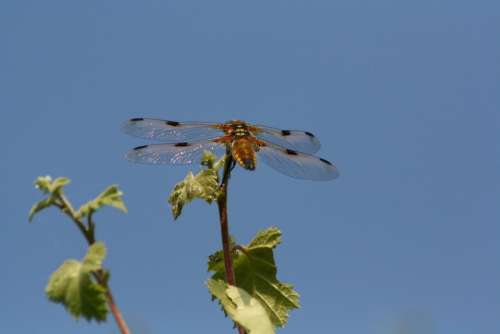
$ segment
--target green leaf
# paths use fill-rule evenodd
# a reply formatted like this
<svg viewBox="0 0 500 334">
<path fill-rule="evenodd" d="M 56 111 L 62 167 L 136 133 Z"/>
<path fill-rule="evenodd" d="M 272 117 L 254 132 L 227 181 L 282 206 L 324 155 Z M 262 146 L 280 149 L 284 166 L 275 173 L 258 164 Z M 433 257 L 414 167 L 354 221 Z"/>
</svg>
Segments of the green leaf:
<svg viewBox="0 0 500 334">
<path fill-rule="evenodd" d="M 172 212 L 174 219 L 178 218 L 182 212 L 184 205 L 190 202 L 194 199 L 199 198 L 204 200 L 210 204 L 218 198 L 218 175 L 216 170 L 212 169 L 204 169 L 194 176 L 192 172 L 189 172 L 185 179 L 175 185 L 169 197 L 168 202 L 171 206 Z"/>
<path fill-rule="evenodd" d="M 221 280 L 210 279 L 207 283 L 208 288 L 214 297 L 218 298 L 225 311 L 235 322 L 244 327 L 248 334 L 275 334 L 274 327 L 265 309 L 259 300 L 250 296 L 245 290 L 227 284 Z"/>
<path fill-rule="evenodd" d="M 201 159 L 201 165 L 205 167 L 199 173 L 195 175 L 191 172 L 188 173 L 184 180 L 175 185 L 168 199 L 168 202 L 171 206 L 172 213 L 175 221 L 181 214 L 183 207 L 194 199 L 198 198 L 204 200 L 210 204 L 218 198 L 219 194 L 219 178 L 218 171 L 224 164 L 225 156 L 224 156 L 216 162 L 216 155 L 211 151 L 205 150 Z"/>
<path fill-rule="evenodd" d="M 242 288 L 253 297 L 259 300 L 265 308 L 268 313 L 273 324 L 281 327 L 285 325 L 287 321 L 289 312 L 293 309 L 299 308 L 299 294 L 294 290 L 292 285 L 280 282 L 277 278 L 277 269 L 275 264 L 273 250 L 281 241 L 281 232 L 275 227 L 259 232 L 253 240 L 246 246 L 242 247 L 236 251 L 233 257 L 233 264 L 236 282 L 237 287 Z M 225 279 L 225 273 L 223 259 L 218 251 L 209 258 L 208 269 L 214 273 L 211 279 Z"/>
<path fill-rule="evenodd" d="M 67 178 L 63 177 L 59 177 L 54 180 L 49 176 L 40 176 L 35 181 L 35 187 L 43 192 L 43 193 L 48 194 L 48 197 L 34 204 L 30 210 L 28 218 L 31 223 L 34 215 L 46 208 L 49 207 L 55 203 L 55 196 L 57 193 L 62 191 L 62 187 L 71 181 Z"/>
<path fill-rule="evenodd" d="M 70 314 L 76 318 L 84 317 L 87 321 L 94 320 L 98 322 L 105 320 L 108 312 L 106 296 L 106 287 L 95 282 L 92 273 L 102 268 L 102 262 L 106 254 L 106 248 L 102 242 L 97 242 L 89 247 L 86 255 L 82 261 L 70 260 L 65 261 L 51 276 L 45 290 L 48 298 L 53 302 L 63 304 Z"/>
<path fill-rule="evenodd" d="M 98 241 L 89 247 L 86 255 L 83 260 L 83 265 L 87 271 L 96 271 L 102 268 L 102 263 L 106 255 L 106 248 L 103 242 Z"/>
<path fill-rule="evenodd" d="M 119 189 L 117 185 L 112 185 L 107 188 L 100 194 L 94 199 L 81 206 L 77 213 L 77 217 L 80 218 L 84 217 L 96 211 L 100 208 L 104 206 L 110 206 L 118 209 L 126 213 L 127 211 L 124 203 L 122 198 L 123 194 Z"/>
<path fill-rule="evenodd" d="M 271 227 L 266 230 L 260 231 L 257 234 L 247 247 L 248 248 L 261 248 L 274 249 L 281 241 L 281 231 L 275 227 Z"/>
<path fill-rule="evenodd" d="M 215 154 L 211 151 L 205 150 L 203 153 L 201 160 L 201 164 L 202 166 L 206 166 L 209 169 L 213 169 L 215 162 L 216 158 L 217 158 Z"/>
<path fill-rule="evenodd" d="M 29 222 L 31 222 L 35 214 L 36 214 L 42 210 L 50 206 L 54 203 L 54 198 L 51 196 L 50 196 L 34 204 L 29 213 L 29 218 L 28 216 Z"/>
<path fill-rule="evenodd" d="M 223 272 L 224 270 L 224 261 L 223 252 L 224 251 L 220 250 L 209 256 L 208 261 L 208 271 L 215 272 Z M 236 244 L 232 235 L 230 235 L 229 238 L 230 248 L 232 251 L 233 258 L 238 255 L 237 252 L 236 247 L 235 249 Z"/>
<path fill-rule="evenodd" d="M 36 181 L 35 182 L 35 187 L 41 190 L 42 192 L 47 193 L 53 193 L 58 191 L 65 185 L 70 183 L 69 179 L 65 177 L 59 177 L 54 180 L 49 176 L 41 176 L 43 177 L 38 177 Z"/>
<path fill-rule="evenodd" d="M 206 167 L 209 169 L 213 169 L 217 171 L 224 166 L 225 156 L 224 154 L 220 159 L 216 161 L 217 157 L 213 152 L 214 151 L 205 150 L 202 156 L 201 163 L 201 165 Z"/>
</svg>

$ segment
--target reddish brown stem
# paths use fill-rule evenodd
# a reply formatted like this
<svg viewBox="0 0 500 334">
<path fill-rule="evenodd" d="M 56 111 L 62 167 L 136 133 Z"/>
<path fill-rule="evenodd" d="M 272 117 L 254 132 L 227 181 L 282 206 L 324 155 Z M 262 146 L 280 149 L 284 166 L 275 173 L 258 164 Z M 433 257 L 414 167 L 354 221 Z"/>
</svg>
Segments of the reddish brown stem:
<svg viewBox="0 0 500 334">
<path fill-rule="evenodd" d="M 220 225 L 225 268 L 226 280 L 227 283 L 234 286 L 236 285 L 233 266 L 231 244 L 230 246 L 229 229 L 227 211 L 227 197 L 228 183 L 230 176 L 231 170 L 234 166 L 234 161 L 228 149 L 226 153 L 223 175 L 220 187 L 221 192 L 217 202 L 219 211 Z M 241 326 L 237 325 L 237 327 L 239 334 L 245 334 L 245 330 Z"/>
<path fill-rule="evenodd" d="M 114 317 L 118 327 L 120 331 L 120 333 L 125 334 L 129 334 L 130 332 L 126 323 L 116 303 L 115 302 L 109 286 L 107 286 L 106 296 L 107 298 L 109 308 Z"/>
<path fill-rule="evenodd" d="M 58 201 L 55 205 L 58 207 L 70 217 L 79 229 L 89 245 L 89 246 L 95 243 L 95 225 L 92 219 L 92 212 L 88 216 L 87 227 L 80 219 L 68 200 L 62 193 L 58 193 Z M 104 271 L 100 270 L 94 273 L 94 277 L 99 284 L 106 288 L 106 296 L 109 309 L 113 315 L 121 334 L 131 334 L 122 315 L 115 301 L 108 283 L 105 277 Z"/>
</svg>

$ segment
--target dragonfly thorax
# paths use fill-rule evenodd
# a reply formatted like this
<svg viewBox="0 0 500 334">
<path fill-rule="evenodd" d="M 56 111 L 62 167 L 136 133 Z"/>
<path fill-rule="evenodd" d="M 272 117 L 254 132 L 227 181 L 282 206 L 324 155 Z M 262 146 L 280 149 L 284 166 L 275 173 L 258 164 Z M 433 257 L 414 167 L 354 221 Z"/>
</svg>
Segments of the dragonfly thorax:
<svg viewBox="0 0 500 334">
<path fill-rule="evenodd" d="M 227 135 L 233 136 L 233 140 L 234 140 L 247 137 L 252 135 L 251 131 L 250 131 L 248 126 L 245 122 L 236 120 L 228 122 L 227 132 L 226 130 Z"/>
</svg>

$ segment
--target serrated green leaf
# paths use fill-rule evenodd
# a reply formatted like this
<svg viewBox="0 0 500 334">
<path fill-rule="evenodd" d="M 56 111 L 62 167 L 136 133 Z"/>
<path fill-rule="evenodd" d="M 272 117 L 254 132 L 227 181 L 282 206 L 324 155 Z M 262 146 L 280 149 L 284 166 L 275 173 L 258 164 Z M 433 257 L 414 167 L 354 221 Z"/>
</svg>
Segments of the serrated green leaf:
<svg viewBox="0 0 500 334">
<path fill-rule="evenodd" d="M 46 296 L 53 302 L 62 304 L 68 310 L 70 314 L 76 318 L 84 317 L 87 321 L 94 320 L 98 322 L 105 320 L 108 312 L 106 296 L 106 287 L 96 283 L 91 273 L 102 268 L 102 262 L 106 254 L 106 250 L 103 242 L 97 242 L 88 248 L 87 253 L 82 262 L 75 260 L 67 260 L 52 274 L 46 287 Z"/>
<path fill-rule="evenodd" d="M 89 247 L 88 251 L 82 262 L 83 265 L 87 271 L 96 271 L 102 268 L 102 263 L 106 255 L 107 250 L 103 242 L 98 241 Z"/>
<path fill-rule="evenodd" d="M 35 182 L 35 187 L 39 189 L 45 193 L 53 193 L 60 190 L 65 185 L 70 183 L 70 179 L 65 177 L 59 177 L 54 180 L 49 176 L 41 176 L 43 177 L 38 177 Z"/>
<path fill-rule="evenodd" d="M 231 318 L 234 321 L 244 328 L 248 334 L 275 334 L 274 327 L 265 309 L 258 299 L 251 297 L 245 290 L 227 284 L 221 280 L 210 279 L 207 283 L 207 285 L 211 293 L 219 300 L 225 311 Z"/>
<path fill-rule="evenodd" d="M 201 163 L 201 165 L 206 167 L 209 169 L 213 169 L 217 171 L 222 167 L 224 166 L 225 155 L 223 155 L 220 159 L 216 161 L 217 157 L 212 151 L 206 150 L 205 150 L 202 156 Z"/>
<path fill-rule="evenodd" d="M 31 222 L 35 214 L 36 214 L 42 210 L 50 206 L 54 203 L 54 200 L 52 196 L 49 197 L 44 199 L 34 204 L 29 213 L 29 218 L 28 216 L 29 222 Z"/>
<path fill-rule="evenodd" d="M 224 251 L 220 250 L 209 256 L 208 261 L 208 270 L 209 272 L 213 272 L 224 271 L 224 263 L 223 252 Z M 237 256 L 237 252 L 235 248 L 236 244 L 232 235 L 230 235 L 229 238 L 230 248 L 232 251 L 233 257 Z"/>
<path fill-rule="evenodd" d="M 287 321 L 289 312 L 293 309 L 299 308 L 299 294 L 294 290 L 292 285 L 279 282 L 276 276 L 277 270 L 274 259 L 273 250 L 281 241 L 281 232 L 276 228 L 269 228 L 269 229 L 259 232 L 253 240 L 246 246 L 242 247 L 244 251 L 238 250 L 233 258 L 233 262 L 236 284 L 238 287 L 243 289 L 253 297 L 259 300 L 265 308 L 268 313 L 273 324 L 281 327 L 285 325 Z M 215 253 L 209 259 L 209 270 L 214 272 L 212 279 L 225 279 L 225 273 L 223 260 L 219 253 Z"/>
<path fill-rule="evenodd" d="M 265 230 L 259 231 L 252 241 L 248 244 L 247 248 L 256 248 L 261 247 L 274 249 L 281 241 L 281 232 L 277 227 L 272 227 Z"/>
<path fill-rule="evenodd" d="M 211 151 L 205 150 L 201 159 L 201 165 L 205 167 L 205 168 L 195 175 L 190 171 L 185 178 L 185 179 L 175 185 L 168 198 L 168 202 L 171 206 L 172 213 L 175 221 L 181 214 L 183 207 L 194 199 L 198 198 L 204 200 L 210 204 L 217 199 L 220 193 L 218 184 L 219 180 L 218 171 L 224 164 L 225 155 L 216 162 L 216 155 Z"/>
<path fill-rule="evenodd" d="M 214 165 L 216 158 L 217 158 L 215 154 L 211 151 L 205 150 L 203 153 L 201 160 L 201 164 L 202 166 L 206 166 L 207 168 L 212 169 Z"/>
<path fill-rule="evenodd" d="M 197 198 L 202 199 L 209 203 L 209 204 L 216 200 L 218 195 L 218 175 L 216 170 L 212 169 L 206 169 L 199 172 L 196 176 L 191 172 L 189 172 L 185 179 L 175 185 L 169 197 L 168 202 L 171 206 L 172 212 L 174 219 L 178 218 L 182 212 L 183 206 Z"/>
<path fill-rule="evenodd" d="M 213 169 L 217 170 L 217 171 L 221 169 L 224 165 L 226 156 L 224 155 L 216 162 L 215 163 L 213 167 Z"/>
<path fill-rule="evenodd" d="M 100 208 L 104 206 L 110 206 L 118 209 L 126 213 L 127 211 L 124 203 L 122 198 L 123 194 L 119 189 L 117 185 L 112 185 L 107 188 L 100 194 L 94 199 L 88 202 L 81 206 L 77 213 L 77 217 L 81 218 L 86 216 L 96 211 Z"/>
</svg>

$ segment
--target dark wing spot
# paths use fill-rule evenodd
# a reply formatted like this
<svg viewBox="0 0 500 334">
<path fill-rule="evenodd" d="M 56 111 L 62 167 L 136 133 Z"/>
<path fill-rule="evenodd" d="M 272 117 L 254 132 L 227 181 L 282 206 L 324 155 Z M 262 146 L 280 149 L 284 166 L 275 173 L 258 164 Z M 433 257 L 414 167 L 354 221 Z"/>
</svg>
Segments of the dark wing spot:
<svg viewBox="0 0 500 334">
<path fill-rule="evenodd" d="M 175 127 L 180 125 L 180 123 L 175 121 L 165 121 L 166 124 L 171 126 Z"/>
<path fill-rule="evenodd" d="M 325 159 L 321 158 L 320 159 L 321 161 L 329 165 L 332 165 L 332 163 Z"/>
<path fill-rule="evenodd" d="M 149 146 L 147 145 L 144 145 L 140 146 L 133 148 L 133 150 L 140 150 L 145 148 Z"/>
<path fill-rule="evenodd" d="M 182 142 L 174 144 L 174 146 L 179 147 L 185 147 L 190 145 L 189 143 L 185 142 Z"/>
<path fill-rule="evenodd" d="M 144 121 L 144 118 L 134 118 L 130 119 L 130 122 L 137 122 Z"/>
<path fill-rule="evenodd" d="M 282 130 L 281 133 L 283 136 L 289 136 L 291 133 L 291 131 L 289 130 Z"/>
<path fill-rule="evenodd" d="M 305 131 L 305 134 L 312 138 L 316 137 L 313 135 L 315 134 L 310 133 L 312 132 Z"/>
<path fill-rule="evenodd" d="M 290 149 L 286 149 L 286 150 L 285 152 L 289 155 L 298 155 L 298 152 Z"/>
</svg>

